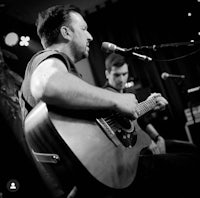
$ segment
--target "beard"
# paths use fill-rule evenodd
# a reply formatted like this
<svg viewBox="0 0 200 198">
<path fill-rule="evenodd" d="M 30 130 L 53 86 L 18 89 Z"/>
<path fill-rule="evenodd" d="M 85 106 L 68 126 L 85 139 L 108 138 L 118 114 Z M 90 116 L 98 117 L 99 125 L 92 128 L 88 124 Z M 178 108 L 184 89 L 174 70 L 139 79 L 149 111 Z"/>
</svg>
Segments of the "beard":
<svg viewBox="0 0 200 198">
<path fill-rule="evenodd" d="M 89 54 L 89 50 L 88 50 L 85 48 L 81 47 L 77 45 L 78 46 L 73 46 L 72 48 L 73 52 L 76 62 L 77 62 L 83 59 L 88 58 Z"/>
</svg>

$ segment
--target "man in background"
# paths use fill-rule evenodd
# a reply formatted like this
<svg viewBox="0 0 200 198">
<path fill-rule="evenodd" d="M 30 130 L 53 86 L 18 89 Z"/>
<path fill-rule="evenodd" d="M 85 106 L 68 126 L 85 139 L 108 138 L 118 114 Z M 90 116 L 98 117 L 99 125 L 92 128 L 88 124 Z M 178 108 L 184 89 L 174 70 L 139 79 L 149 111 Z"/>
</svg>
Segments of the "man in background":
<svg viewBox="0 0 200 198">
<path fill-rule="evenodd" d="M 127 91 L 126 87 L 129 77 L 129 71 L 128 64 L 123 56 L 120 55 L 115 53 L 110 53 L 107 57 L 105 61 L 105 68 L 106 66 L 105 74 L 107 81 L 103 87 L 112 90 L 114 90 L 121 93 L 126 93 Z M 152 116 L 148 113 L 138 118 L 137 121 L 140 127 L 150 136 L 151 140 L 151 144 L 150 144 L 148 149 L 154 154 L 162 154 L 166 153 L 165 142 L 164 138 L 162 137 L 151 123 L 150 121 Z"/>
</svg>

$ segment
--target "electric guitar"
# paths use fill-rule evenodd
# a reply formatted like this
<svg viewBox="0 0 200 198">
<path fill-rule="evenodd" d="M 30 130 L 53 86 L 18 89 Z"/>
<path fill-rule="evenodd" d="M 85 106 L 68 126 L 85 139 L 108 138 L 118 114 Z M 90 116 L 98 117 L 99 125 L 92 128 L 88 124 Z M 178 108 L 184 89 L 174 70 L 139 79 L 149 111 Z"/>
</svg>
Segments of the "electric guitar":
<svg viewBox="0 0 200 198">
<path fill-rule="evenodd" d="M 28 115 L 25 121 L 25 136 L 32 150 L 34 151 L 36 147 L 37 141 L 32 141 L 33 137 L 37 136 L 37 140 L 43 138 L 42 143 L 46 144 L 44 136 L 49 136 L 52 132 L 58 134 L 58 135 L 70 149 L 84 167 L 86 168 L 90 175 L 106 186 L 116 189 L 122 189 L 129 186 L 133 181 L 136 175 L 140 151 L 150 145 L 150 138 L 138 125 L 136 120 L 130 120 L 118 113 L 112 113 L 103 117 L 93 117 L 89 115 L 89 118 L 74 114 L 69 110 L 64 110 L 64 113 L 60 113 L 56 112 L 43 102 L 39 102 Z M 153 109 L 156 105 L 156 100 L 157 96 L 156 94 L 144 101 L 138 104 L 137 109 L 140 116 Z M 50 143 L 47 147 L 51 147 Z M 52 142 L 57 140 L 54 139 Z"/>
</svg>

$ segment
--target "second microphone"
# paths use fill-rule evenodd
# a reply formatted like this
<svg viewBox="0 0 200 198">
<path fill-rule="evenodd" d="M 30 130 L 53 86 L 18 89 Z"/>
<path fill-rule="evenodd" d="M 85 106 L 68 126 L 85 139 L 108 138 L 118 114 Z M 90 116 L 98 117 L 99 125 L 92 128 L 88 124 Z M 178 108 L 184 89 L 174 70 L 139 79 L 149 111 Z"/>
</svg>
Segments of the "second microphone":
<svg viewBox="0 0 200 198">
<path fill-rule="evenodd" d="M 152 61 L 152 58 L 145 55 L 139 54 L 132 51 L 132 47 L 131 49 L 122 48 L 117 46 L 117 45 L 107 42 L 103 42 L 101 48 L 104 52 L 109 53 L 114 53 L 112 52 L 117 53 L 123 55 L 129 55 L 129 54 L 134 56 L 141 60 L 146 61 Z"/>
</svg>

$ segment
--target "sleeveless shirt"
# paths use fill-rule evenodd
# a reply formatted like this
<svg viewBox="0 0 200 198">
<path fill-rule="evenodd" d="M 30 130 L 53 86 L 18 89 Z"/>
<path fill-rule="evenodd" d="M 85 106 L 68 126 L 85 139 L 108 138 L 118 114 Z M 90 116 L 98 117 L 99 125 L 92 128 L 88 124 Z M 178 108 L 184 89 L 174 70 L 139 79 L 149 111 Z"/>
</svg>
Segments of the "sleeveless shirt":
<svg viewBox="0 0 200 198">
<path fill-rule="evenodd" d="M 57 58 L 62 61 L 65 65 L 67 70 L 71 73 L 79 77 L 81 77 L 81 76 L 76 69 L 75 66 L 67 55 L 63 53 L 56 50 L 44 50 L 40 51 L 33 56 L 29 62 L 26 69 L 23 82 L 21 87 L 20 94 L 21 102 L 22 114 L 24 120 L 29 111 L 40 101 L 36 101 L 34 97 L 32 96 L 30 88 L 30 83 L 31 77 L 33 73 L 40 63 L 49 58 L 53 58 L 51 57 Z"/>
</svg>

